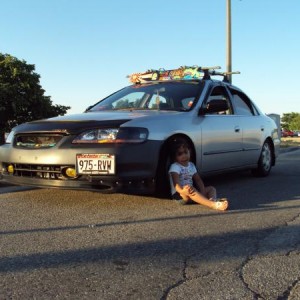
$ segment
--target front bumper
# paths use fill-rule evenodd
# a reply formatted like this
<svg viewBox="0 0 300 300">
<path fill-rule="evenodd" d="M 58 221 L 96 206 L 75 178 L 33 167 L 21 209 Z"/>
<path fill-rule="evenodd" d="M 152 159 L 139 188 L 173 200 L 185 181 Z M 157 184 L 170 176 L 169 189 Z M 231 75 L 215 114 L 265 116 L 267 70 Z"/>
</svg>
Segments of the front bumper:
<svg viewBox="0 0 300 300">
<path fill-rule="evenodd" d="M 103 192 L 114 192 L 147 193 L 153 193 L 155 189 L 155 178 L 161 142 L 157 141 L 148 141 L 142 144 L 94 145 L 87 147 L 87 145 L 77 145 L 72 148 L 58 147 L 47 149 L 23 149 L 15 148 L 9 144 L 4 145 L 0 147 L 0 178 L 6 182 L 13 184 L 20 185 L 33 186 L 43 188 L 51 188 L 72 189 L 89 190 Z M 116 159 L 116 173 L 113 175 L 82 175 L 77 178 L 67 178 L 61 174 L 59 170 L 66 166 L 75 167 L 77 153 L 106 153 L 115 155 Z M 22 170 L 12 173 L 8 172 L 8 165 L 13 165 L 15 170 Z"/>
<path fill-rule="evenodd" d="M 87 180 L 67 180 L 63 181 L 59 180 L 51 180 L 35 178 L 20 177 L 9 175 L 4 174 L 0 176 L 0 180 L 14 185 L 31 186 L 42 188 L 58 188 L 63 189 L 84 190 L 101 192 L 105 193 L 124 192 L 142 194 L 153 194 L 155 191 L 155 178 L 147 178 L 141 179 L 139 178 L 123 179 L 116 177 L 105 178 L 97 176 L 92 176 L 94 177 Z"/>
</svg>

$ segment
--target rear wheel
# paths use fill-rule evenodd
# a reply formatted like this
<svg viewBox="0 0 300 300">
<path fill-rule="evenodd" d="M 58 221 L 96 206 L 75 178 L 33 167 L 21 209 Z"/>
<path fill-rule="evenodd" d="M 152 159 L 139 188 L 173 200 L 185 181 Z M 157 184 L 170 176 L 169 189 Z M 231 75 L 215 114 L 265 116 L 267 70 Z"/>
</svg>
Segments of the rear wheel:
<svg viewBox="0 0 300 300">
<path fill-rule="evenodd" d="M 256 176 L 264 177 L 268 175 L 270 173 L 272 165 L 272 149 L 270 143 L 267 141 L 265 141 L 262 148 L 260 157 L 258 163 L 258 165 L 256 169 L 252 170 L 252 173 Z"/>
</svg>

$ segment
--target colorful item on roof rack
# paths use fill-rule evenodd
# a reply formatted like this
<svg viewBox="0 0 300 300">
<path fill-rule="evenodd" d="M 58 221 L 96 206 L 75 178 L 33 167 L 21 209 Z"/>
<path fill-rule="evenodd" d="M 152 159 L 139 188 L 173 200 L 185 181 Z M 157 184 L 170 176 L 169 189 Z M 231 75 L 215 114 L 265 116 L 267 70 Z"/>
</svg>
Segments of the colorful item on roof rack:
<svg viewBox="0 0 300 300">
<path fill-rule="evenodd" d="M 200 79 L 205 76 L 205 71 L 211 70 L 220 69 L 220 67 L 209 67 L 189 66 L 181 66 L 180 68 L 168 70 L 163 69 L 155 70 L 151 69 L 143 73 L 134 73 L 128 76 L 131 83 L 143 83 L 151 81 L 162 80 L 181 80 Z"/>
</svg>

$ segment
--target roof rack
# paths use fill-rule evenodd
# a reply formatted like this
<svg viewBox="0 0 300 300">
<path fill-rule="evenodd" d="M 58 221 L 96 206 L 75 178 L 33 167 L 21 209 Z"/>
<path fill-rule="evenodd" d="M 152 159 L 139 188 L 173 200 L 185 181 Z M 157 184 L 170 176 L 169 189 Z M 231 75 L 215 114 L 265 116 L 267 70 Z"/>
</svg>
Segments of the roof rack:
<svg viewBox="0 0 300 300">
<path fill-rule="evenodd" d="M 157 70 L 153 69 L 150 69 L 145 72 L 141 73 L 134 73 L 127 76 L 130 82 L 137 84 L 149 82 L 154 81 L 181 80 L 201 79 L 205 80 L 209 80 L 213 76 L 217 75 L 219 76 L 223 76 L 223 82 L 229 82 L 229 78 L 228 75 L 235 74 L 240 74 L 240 71 L 234 72 L 221 72 L 215 71 L 222 68 L 220 66 L 204 67 L 200 67 L 195 65 L 193 66 L 182 66 L 176 69 L 166 70 L 162 68 Z"/>
<path fill-rule="evenodd" d="M 240 72 L 239 71 L 229 72 L 219 72 L 212 70 L 214 71 L 209 72 L 209 76 L 208 74 L 209 78 L 211 76 L 223 76 L 223 80 L 224 82 L 228 82 L 229 83 L 230 81 L 228 75 L 236 74 L 240 74 Z"/>
</svg>

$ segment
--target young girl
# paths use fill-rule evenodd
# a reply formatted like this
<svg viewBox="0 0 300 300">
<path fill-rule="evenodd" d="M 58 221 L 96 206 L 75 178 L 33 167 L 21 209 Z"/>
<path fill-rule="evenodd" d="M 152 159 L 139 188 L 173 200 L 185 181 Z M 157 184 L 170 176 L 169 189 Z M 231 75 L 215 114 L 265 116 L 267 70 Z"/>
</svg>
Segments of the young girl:
<svg viewBox="0 0 300 300">
<path fill-rule="evenodd" d="M 195 202 L 203 205 L 213 209 L 225 211 L 228 207 L 228 202 L 226 198 L 218 199 L 216 197 L 216 190 L 214 187 L 210 186 L 205 187 L 203 182 L 198 173 L 194 164 L 190 160 L 190 151 L 187 143 L 183 141 L 175 141 L 171 149 L 172 153 L 171 153 L 174 163 L 171 165 L 169 170 L 172 198 L 179 201 L 183 204 L 187 203 L 191 200 Z M 193 186 L 193 182 L 197 186 L 198 190 Z"/>
</svg>

